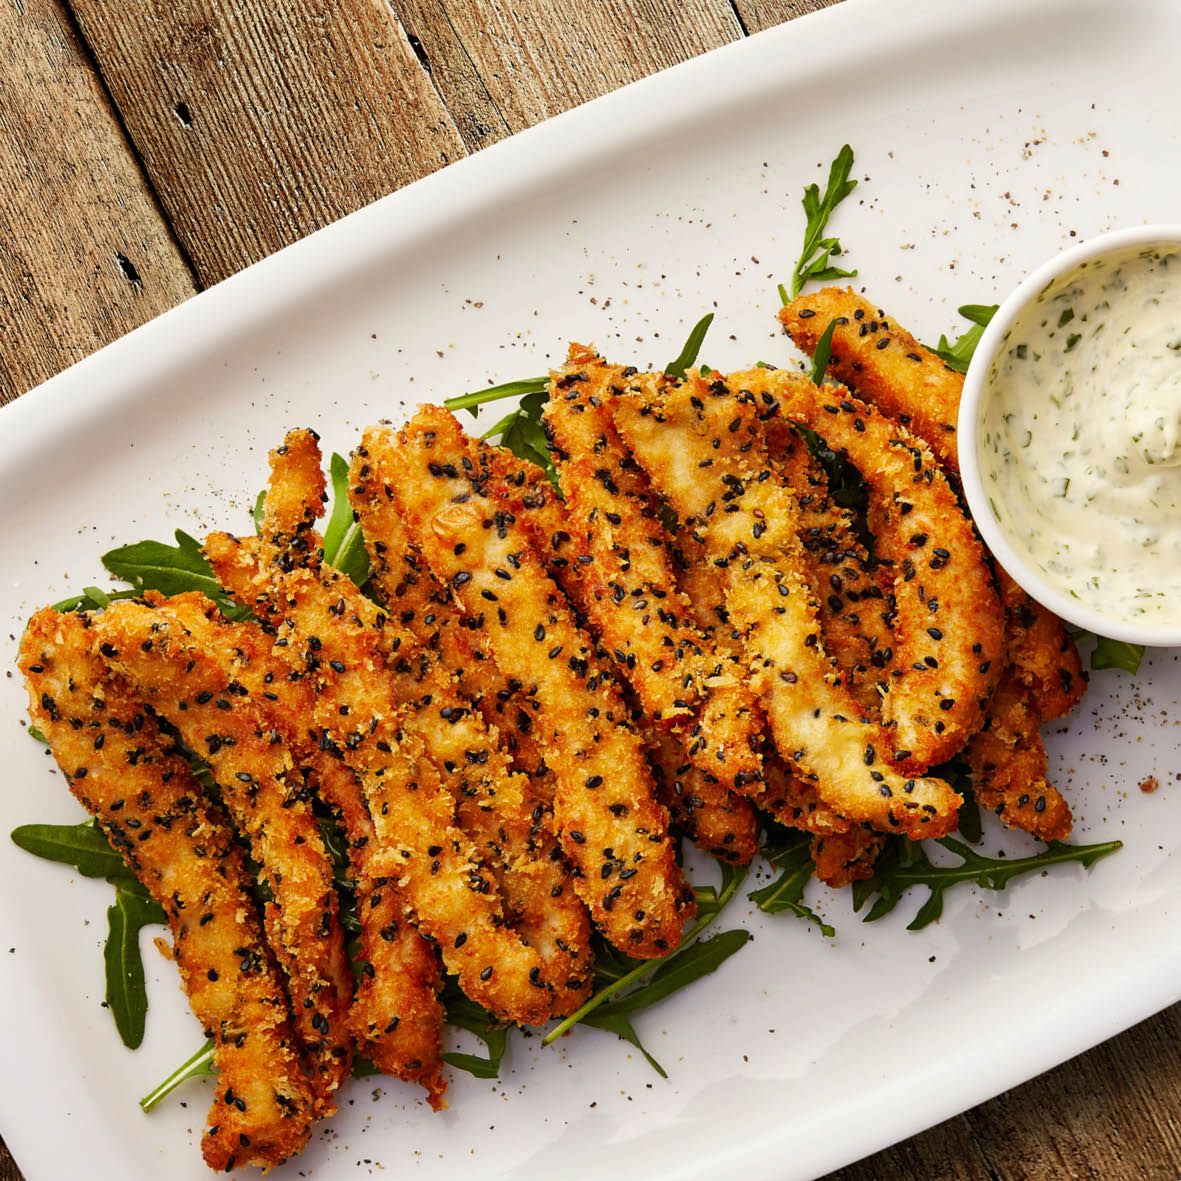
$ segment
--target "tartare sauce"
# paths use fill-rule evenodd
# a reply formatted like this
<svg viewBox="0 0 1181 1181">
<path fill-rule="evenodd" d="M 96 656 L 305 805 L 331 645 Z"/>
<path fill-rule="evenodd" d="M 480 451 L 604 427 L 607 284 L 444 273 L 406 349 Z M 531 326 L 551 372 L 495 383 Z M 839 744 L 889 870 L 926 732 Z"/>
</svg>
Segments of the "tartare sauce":
<svg viewBox="0 0 1181 1181">
<path fill-rule="evenodd" d="M 978 455 L 984 487 L 997 518 L 1013 545 L 1052 583 L 1084 605 L 1108 617 L 1157 624 L 1181 624 L 1181 254 L 1175 248 L 1139 248 L 1083 263 L 1048 286 L 1020 314 L 994 354 L 979 418 Z"/>
</svg>

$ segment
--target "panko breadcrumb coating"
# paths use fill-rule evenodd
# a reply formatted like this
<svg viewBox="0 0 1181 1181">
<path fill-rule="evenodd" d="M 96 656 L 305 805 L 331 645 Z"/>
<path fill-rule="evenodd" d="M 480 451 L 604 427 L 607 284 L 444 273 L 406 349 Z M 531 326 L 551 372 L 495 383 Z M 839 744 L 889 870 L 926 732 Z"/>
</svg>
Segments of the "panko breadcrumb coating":
<svg viewBox="0 0 1181 1181">
<path fill-rule="evenodd" d="M 75 796 L 97 820 L 112 845 L 167 915 L 182 983 L 194 1012 L 212 1043 L 218 1083 L 202 1141 L 203 1157 L 212 1170 L 225 1171 L 247 1164 L 270 1169 L 301 1150 L 307 1142 L 316 1110 L 311 1087 L 303 1072 L 284 981 L 265 942 L 239 847 L 226 818 L 206 798 L 187 762 L 126 685 L 115 678 L 100 653 L 90 617 L 45 609 L 34 615 L 21 642 L 20 667 L 28 680 L 31 719 L 42 731 Z"/>
<path fill-rule="evenodd" d="M 864 718 L 820 645 L 818 609 L 808 589 L 797 528 L 798 514 L 791 492 L 773 478 L 758 420 L 759 405 L 754 396 L 733 396 L 725 380 L 692 376 L 676 385 L 650 377 L 639 392 L 615 399 L 615 423 L 628 446 L 687 526 L 697 532 L 708 557 L 725 575 L 726 609 L 742 634 L 751 676 L 765 703 L 775 743 L 795 774 L 811 780 L 825 803 L 852 822 L 869 822 L 883 832 L 900 832 L 912 837 L 943 835 L 954 828 L 961 798 L 943 780 L 903 777 L 891 764 L 891 738 L 881 725 Z"/>
<path fill-rule="evenodd" d="M 627 725 L 628 711 L 615 685 L 589 666 L 594 650 L 573 622 L 560 591 L 546 576 L 506 501 L 489 499 L 487 484 L 497 473 L 481 469 L 492 451 L 478 452 L 448 413 L 427 406 L 400 432 L 368 437 L 369 456 L 395 488 L 411 534 L 438 578 L 450 586 L 470 617 L 483 619 L 495 659 L 505 675 L 517 680 L 538 705 L 533 723 L 557 778 L 554 811 L 564 849 L 580 872 L 573 879 L 596 924 L 616 947 L 639 957 L 661 956 L 675 948 L 693 907 L 667 831 L 667 812 L 655 800 L 654 785 L 638 739 Z"/>
</svg>

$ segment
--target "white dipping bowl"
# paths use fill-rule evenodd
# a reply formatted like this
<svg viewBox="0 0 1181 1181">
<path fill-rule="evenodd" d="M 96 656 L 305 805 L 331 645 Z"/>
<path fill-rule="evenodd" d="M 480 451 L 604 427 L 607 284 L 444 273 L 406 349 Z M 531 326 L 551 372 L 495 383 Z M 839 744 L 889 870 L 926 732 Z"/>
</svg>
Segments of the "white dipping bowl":
<svg viewBox="0 0 1181 1181">
<path fill-rule="evenodd" d="M 1104 233 L 1066 250 L 1036 269 L 1004 300 L 978 344 L 965 380 L 956 428 L 963 489 L 978 530 L 1000 564 L 1028 594 L 1063 619 L 1083 629 L 1118 640 L 1152 646 L 1181 646 L 1181 624 L 1155 622 L 1098 609 L 1084 597 L 1067 593 L 1029 559 L 1022 544 L 1012 539 L 1008 527 L 998 519 L 985 487 L 980 450 L 982 422 L 996 392 L 995 365 L 1012 329 L 1024 313 L 1052 283 L 1074 272 L 1083 262 L 1157 246 L 1181 251 L 1181 224 L 1156 224 Z"/>
</svg>

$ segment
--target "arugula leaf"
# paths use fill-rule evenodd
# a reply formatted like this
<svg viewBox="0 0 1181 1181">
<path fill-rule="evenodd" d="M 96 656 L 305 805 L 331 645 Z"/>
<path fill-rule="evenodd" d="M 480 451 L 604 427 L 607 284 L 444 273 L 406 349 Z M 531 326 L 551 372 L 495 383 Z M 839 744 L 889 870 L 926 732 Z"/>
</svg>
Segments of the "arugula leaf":
<svg viewBox="0 0 1181 1181">
<path fill-rule="evenodd" d="M 349 502 L 349 461 L 335 452 L 330 461 L 330 475 L 332 490 L 332 506 L 328 522 L 323 535 L 324 561 L 345 575 L 359 587 L 364 587 L 369 575 L 369 562 L 362 531 Z"/>
<path fill-rule="evenodd" d="M 148 1005 L 143 964 L 139 947 L 139 934 L 144 926 L 166 922 L 165 912 L 154 900 L 126 889 L 119 882 L 116 886 L 115 903 L 108 910 L 108 934 L 104 949 L 104 960 L 106 975 L 106 1001 L 123 1042 L 128 1048 L 136 1049 L 142 1042 Z"/>
<path fill-rule="evenodd" d="M 963 305 L 958 310 L 960 315 L 971 322 L 972 326 L 953 342 L 949 342 L 947 336 L 941 335 L 938 346 L 931 350 L 953 369 L 962 374 L 966 373 L 980 339 L 983 335 L 984 330 L 991 321 L 1000 305 Z"/>
<path fill-rule="evenodd" d="M 697 921 L 683 937 L 677 949 L 662 960 L 637 960 L 614 951 L 606 952 L 596 966 L 596 991 L 580 1008 L 560 1022 L 543 1038 L 542 1045 L 549 1045 L 578 1023 L 595 1024 L 587 1019 L 605 1008 L 612 1030 L 646 1054 L 630 1024 L 625 1027 L 620 1018 L 645 1008 L 714 969 L 747 941 L 749 932 L 731 931 L 702 943 L 697 939 L 733 899 L 746 875 L 747 867 L 721 865 L 722 879 L 720 888 L 699 886 L 696 891 L 699 913 Z M 711 949 L 697 950 L 715 944 L 718 938 L 723 941 Z M 677 964 L 682 961 L 688 961 L 683 970 Z M 655 1069 L 661 1068 L 649 1057 Z"/>
<path fill-rule="evenodd" d="M 12 831 L 11 838 L 19 847 L 36 856 L 73 867 L 84 876 L 94 878 L 135 880 L 123 859 L 110 845 L 104 833 L 92 819 L 74 825 L 34 824 L 20 826 Z"/>
<path fill-rule="evenodd" d="M 771 844 L 764 844 L 760 851 L 766 860 L 782 873 L 774 882 L 747 895 L 764 913 L 777 914 L 786 912 L 815 925 L 822 935 L 832 938 L 836 936 L 836 930 L 801 901 L 815 867 L 810 852 L 810 841 L 806 833 L 780 829 L 783 835 Z"/>
<path fill-rule="evenodd" d="M 1096 635 L 1096 645 L 1090 656 L 1090 666 L 1092 670 L 1101 670 L 1109 668 L 1119 668 L 1131 674 L 1137 673 L 1145 651 L 1144 645 L 1120 641 Z"/>
<path fill-rule="evenodd" d="M 207 1040 L 190 1058 L 138 1101 L 141 1110 L 146 1113 L 150 1111 L 188 1079 L 213 1074 L 214 1044 L 212 1040 Z"/>
<path fill-rule="evenodd" d="M 1100 859 L 1123 848 L 1119 840 L 1086 845 L 1072 845 L 1062 842 L 1050 842 L 1044 851 L 1027 857 L 1011 859 L 985 857 L 955 838 L 945 837 L 936 842 L 961 860 L 958 866 L 937 866 L 932 864 L 922 843 L 896 839 L 889 843 L 876 864 L 874 878 L 854 884 L 853 909 L 859 912 L 871 896 L 875 899 L 863 921 L 875 921 L 893 910 L 908 889 L 926 886 L 930 893 L 906 929 L 918 931 L 941 917 L 946 890 L 963 883 L 974 883 L 982 889 L 1004 890 L 1013 879 L 1026 874 L 1040 872 L 1054 865 L 1075 862 L 1089 868 Z"/>
<path fill-rule="evenodd" d="M 979 808 L 974 795 L 971 771 L 966 762 L 958 755 L 937 766 L 930 768 L 929 773 L 932 777 L 942 779 L 963 796 L 963 802 L 959 810 L 957 825 L 959 835 L 971 843 L 976 845 L 982 838 L 982 822 Z"/>
<path fill-rule="evenodd" d="M 643 1056 L 656 1073 L 665 1079 L 669 1077 L 665 1069 L 645 1047 L 629 1018 L 623 1013 L 605 1013 L 600 1010 L 583 1019 L 582 1023 L 605 1031 L 614 1033 L 620 1038 L 635 1047 Z"/>
<path fill-rule="evenodd" d="M 78 611 L 90 612 L 104 610 L 112 601 L 137 597 L 140 592 L 136 590 L 120 590 L 104 591 L 96 587 L 86 587 L 81 594 L 69 597 L 51 605 L 54 610 L 63 613 Z"/>
<path fill-rule="evenodd" d="M 834 210 L 855 188 L 858 182 L 848 178 L 855 158 L 850 146 L 845 144 L 831 164 L 825 192 L 821 195 L 818 185 L 814 183 L 805 188 L 802 203 L 807 220 L 802 250 L 793 273 L 791 298 L 797 296 L 805 284 L 811 280 L 826 282 L 840 278 L 855 276 L 858 272 L 841 269 L 831 264 L 831 259 L 844 253 L 839 238 L 824 235 L 828 221 Z M 779 289 L 781 299 L 784 304 L 791 302 L 782 284 Z"/>
<path fill-rule="evenodd" d="M 810 376 L 813 383 L 817 385 L 822 385 L 831 357 L 831 349 L 832 339 L 837 322 L 835 319 L 830 321 L 817 343 L 813 356 L 813 362 Z"/>
<path fill-rule="evenodd" d="M 444 1061 L 479 1078 L 497 1078 L 507 1046 L 509 1029 L 480 1006 L 464 996 L 453 982 L 449 981 L 444 995 L 445 1017 L 446 1024 L 467 1030 L 484 1042 L 488 1052 L 487 1058 L 465 1053 L 451 1052 L 441 1055 Z"/>
<path fill-rule="evenodd" d="M 580 1019 L 580 1023 L 614 1033 L 640 1051 L 656 1072 L 664 1078 L 668 1077 L 665 1070 L 643 1045 L 631 1021 L 632 1015 L 650 1007 L 715 970 L 748 942 L 751 936 L 747 930 L 735 929 L 693 943 L 662 961 L 646 985 L 626 994 L 617 1000 L 604 1004 Z"/>
<path fill-rule="evenodd" d="M 695 363 L 706 335 L 714 319 L 714 313 L 708 313 L 695 324 L 678 356 L 665 367 L 665 374 L 675 378 L 684 378 L 687 372 Z"/>
<path fill-rule="evenodd" d="M 541 468 L 556 488 L 558 483 L 557 473 L 548 449 L 548 443 L 543 424 L 543 412 L 548 396 L 546 390 L 525 394 L 517 408 L 495 424 L 481 437 L 491 442 L 497 442 L 518 457 Z"/>
<path fill-rule="evenodd" d="M 111 550 L 102 556 L 103 565 L 114 575 L 134 587 L 133 595 L 141 594 L 146 590 L 156 590 L 168 597 L 189 591 L 201 591 L 213 600 L 228 619 L 241 620 L 250 617 L 248 609 L 230 599 L 221 588 L 196 539 L 179 529 L 175 531 L 176 547 L 150 539 Z M 116 597 L 130 597 L 126 592 Z"/>
<path fill-rule="evenodd" d="M 20 826 L 11 833 L 11 838 L 20 848 L 42 858 L 71 866 L 84 876 L 105 879 L 115 887 L 115 903 L 108 910 L 108 933 L 104 948 L 106 1000 L 124 1044 L 134 1049 L 142 1042 L 147 1007 L 143 967 L 137 937 L 143 926 L 166 922 L 165 913 L 131 872 L 119 854 L 111 848 L 106 836 L 92 819 L 75 825 L 36 824 Z"/>
<path fill-rule="evenodd" d="M 478 414 L 475 408 L 484 403 L 514 397 L 522 397 L 532 394 L 545 394 L 548 388 L 549 380 L 548 376 L 543 376 L 504 383 L 447 399 L 442 405 L 451 412 L 469 408 L 474 417 Z"/>
</svg>

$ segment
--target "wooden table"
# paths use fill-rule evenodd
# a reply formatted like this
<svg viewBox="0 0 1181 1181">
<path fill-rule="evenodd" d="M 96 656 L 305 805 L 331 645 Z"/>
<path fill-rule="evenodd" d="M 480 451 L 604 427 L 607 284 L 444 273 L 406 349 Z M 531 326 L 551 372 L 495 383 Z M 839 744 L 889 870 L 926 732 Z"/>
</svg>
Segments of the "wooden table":
<svg viewBox="0 0 1181 1181">
<path fill-rule="evenodd" d="M 6 48 L 0 93 L 0 402 L 6 401 L 199 290 L 401 185 L 527 126 L 646 74 L 826 4 L 830 0 L 180 0 L 0 0 L 0 43 Z M 830 1181 L 1059 1178 L 1176 1181 L 1181 1171 L 1181 1010 L 1179 1005 L 1062 1067 L 905 1143 L 831 1176 Z M 20 1172 L 0 1143 L 0 1181 L 19 1181 Z M 1053 997 L 1034 997 L 1022 1003 L 1053 1004 Z"/>
</svg>

